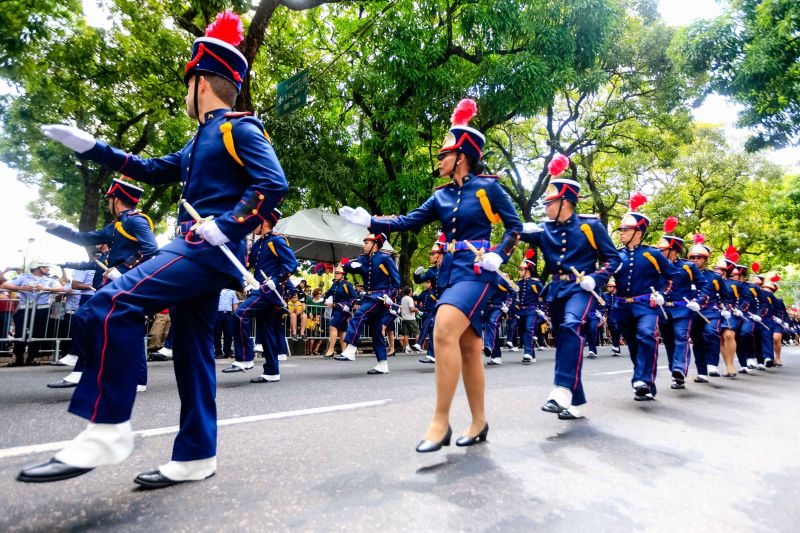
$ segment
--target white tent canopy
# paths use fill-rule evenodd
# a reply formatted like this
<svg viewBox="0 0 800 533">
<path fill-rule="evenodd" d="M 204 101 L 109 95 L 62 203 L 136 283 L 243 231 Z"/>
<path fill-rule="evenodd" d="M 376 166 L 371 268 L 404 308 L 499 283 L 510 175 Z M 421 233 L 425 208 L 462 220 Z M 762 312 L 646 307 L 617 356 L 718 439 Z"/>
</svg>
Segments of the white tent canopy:
<svg viewBox="0 0 800 533">
<path fill-rule="evenodd" d="M 275 232 L 286 236 L 298 259 L 304 259 L 332 263 L 336 263 L 343 257 L 353 258 L 361 254 L 364 239 L 369 232 L 365 228 L 350 223 L 340 216 L 318 208 L 299 211 L 291 216 L 281 219 L 274 229 Z M 383 251 L 394 251 L 387 241 L 383 247 Z"/>
</svg>

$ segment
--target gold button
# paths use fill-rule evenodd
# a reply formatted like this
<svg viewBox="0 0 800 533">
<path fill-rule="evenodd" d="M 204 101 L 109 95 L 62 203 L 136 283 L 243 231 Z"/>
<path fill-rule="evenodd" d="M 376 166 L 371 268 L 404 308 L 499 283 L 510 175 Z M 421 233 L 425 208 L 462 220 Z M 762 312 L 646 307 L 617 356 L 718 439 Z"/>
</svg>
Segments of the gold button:
<svg viewBox="0 0 800 533">
<path fill-rule="evenodd" d="M 456 232 L 456 228 L 452 228 L 451 232 L 452 230 L 452 232 Z"/>
<path fill-rule="evenodd" d="M 243 222 L 244 221 L 244 217 L 239 216 L 237 220 L 240 222 Z"/>
<path fill-rule="evenodd" d="M 561 265 L 561 262 L 559 261 L 558 260 L 557 265 Z"/>
<path fill-rule="evenodd" d="M 456 220 L 456 219 L 454 216 L 452 219 L 452 222 L 455 222 Z"/>
<path fill-rule="evenodd" d="M 562 248 L 561 251 L 564 252 L 566 251 L 566 248 Z"/>
<path fill-rule="evenodd" d="M 263 194 L 259 194 L 259 200 L 264 200 L 264 196 Z"/>
<path fill-rule="evenodd" d="M 562 244 L 565 244 L 567 242 L 566 239 L 562 239 Z"/>
<path fill-rule="evenodd" d="M 564 255 L 561 255 L 558 257 L 563 258 L 564 258 Z"/>
<path fill-rule="evenodd" d="M 457 203 L 460 203 L 460 199 L 461 198 L 457 199 Z"/>
<path fill-rule="evenodd" d="M 253 216 L 254 215 L 258 214 L 258 210 L 257 209 L 253 209 L 252 212 Z"/>
<path fill-rule="evenodd" d="M 456 207 L 452 210 L 455 212 L 459 211 L 458 210 L 458 207 Z"/>
</svg>

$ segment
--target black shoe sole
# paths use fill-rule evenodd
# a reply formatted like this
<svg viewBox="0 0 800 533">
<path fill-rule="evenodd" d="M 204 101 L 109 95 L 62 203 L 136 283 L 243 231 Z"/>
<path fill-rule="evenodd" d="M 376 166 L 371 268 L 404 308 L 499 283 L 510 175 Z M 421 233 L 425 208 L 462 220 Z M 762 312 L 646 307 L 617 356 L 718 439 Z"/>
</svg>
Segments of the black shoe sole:
<svg viewBox="0 0 800 533">
<path fill-rule="evenodd" d="M 71 473 L 58 476 L 46 477 L 32 477 L 26 476 L 22 473 L 19 473 L 16 478 L 17 481 L 29 483 L 45 483 L 65 480 L 80 476 L 94 470 L 91 468 L 87 469 L 82 469 L 71 472 Z"/>
</svg>

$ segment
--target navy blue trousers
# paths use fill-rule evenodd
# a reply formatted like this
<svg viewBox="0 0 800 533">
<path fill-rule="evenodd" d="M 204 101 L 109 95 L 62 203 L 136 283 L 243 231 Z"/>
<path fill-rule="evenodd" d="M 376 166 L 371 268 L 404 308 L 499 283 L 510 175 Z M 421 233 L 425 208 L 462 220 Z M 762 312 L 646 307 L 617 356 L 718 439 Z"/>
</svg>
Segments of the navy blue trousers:
<svg viewBox="0 0 800 533">
<path fill-rule="evenodd" d="M 698 375 L 707 376 L 708 372 L 707 368 L 710 355 L 715 354 L 718 360 L 721 345 L 720 334 L 720 325 L 721 317 L 718 312 L 711 310 L 706 310 L 702 313 L 708 318 L 709 322 L 707 323 L 701 319 L 695 319 L 691 329 L 691 336 L 694 347 L 695 361 Z"/>
<path fill-rule="evenodd" d="M 556 298 L 550 302 L 550 313 L 553 330 L 553 335 L 556 340 L 555 369 L 555 385 L 571 389 L 573 396 L 571 404 L 577 406 L 587 403 L 581 379 L 584 340 L 581 331 L 590 309 L 592 296 L 589 292 L 579 291 L 562 298 Z"/>
<path fill-rule="evenodd" d="M 217 311 L 217 320 L 215 326 L 215 354 L 229 356 L 233 354 L 233 334 L 234 330 L 233 313 L 230 311 Z"/>
<path fill-rule="evenodd" d="M 268 352 L 272 352 L 276 364 L 279 351 L 279 343 L 281 342 L 276 331 L 276 325 L 271 322 L 277 321 L 282 325 L 283 308 L 277 294 L 270 290 L 263 291 L 259 289 L 252 291 L 247 298 L 237 308 L 233 314 L 234 342 L 233 340 L 235 360 L 241 362 L 253 361 L 255 355 L 252 331 L 253 318 L 256 317 L 256 338 L 260 340 L 264 351 L 265 358 L 269 359 Z M 274 374 L 278 374 L 277 370 Z"/>
<path fill-rule="evenodd" d="M 668 367 L 671 371 L 676 370 L 680 370 L 684 375 L 688 374 L 691 356 L 691 350 L 689 341 L 693 318 L 690 316 L 670 316 L 670 319 L 662 322 L 659 327 L 661 334 L 667 353 L 669 366 Z M 695 353 L 699 348 L 695 345 Z"/>
<path fill-rule="evenodd" d="M 420 331 L 415 343 L 422 346 L 426 338 L 428 342 L 427 351 L 428 355 L 435 357 L 433 341 L 433 332 L 435 321 L 435 312 L 427 312 L 423 318 L 421 324 Z"/>
<path fill-rule="evenodd" d="M 583 334 L 585 338 L 588 350 L 596 354 L 597 350 L 598 334 L 600 319 L 592 312 L 587 317 L 583 330 Z"/>
<path fill-rule="evenodd" d="M 611 338 L 612 346 L 616 348 L 620 348 L 620 338 L 621 334 L 620 329 L 616 321 L 616 320 L 607 319 L 608 328 Z"/>
<path fill-rule="evenodd" d="M 384 361 L 388 360 L 386 347 L 383 336 L 381 332 L 381 325 L 388 320 L 385 315 L 390 315 L 389 319 L 394 320 L 394 316 L 390 314 L 383 300 L 383 294 L 368 294 L 362 301 L 348 325 L 345 337 L 345 342 L 350 345 L 357 346 L 364 326 L 369 325 L 372 334 L 373 348 L 378 361 Z"/>
<path fill-rule="evenodd" d="M 231 275 L 173 252 L 160 251 L 157 255 L 97 292 L 93 298 L 76 312 L 73 325 L 76 330 L 74 342 L 81 343 L 86 359 L 86 367 L 70 403 L 69 411 L 93 422 L 118 424 L 130 420 L 136 393 L 137 369 L 144 357 L 145 315 L 155 313 L 169 306 L 172 310 L 173 345 L 174 349 L 173 364 L 181 403 L 179 429 L 173 448 L 172 459 L 178 461 L 205 459 L 216 455 L 216 378 L 213 348 L 214 332 L 220 290 L 233 282 Z M 220 265 L 226 261 L 221 251 L 205 250 L 206 257 L 218 253 Z"/>
<path fill-rule="evenodd" d="M 499 338 L 498 338 L 500 318 L 502 314 L 502 311 L 500 307 L 491 306 L 487 308 L 484 312 L 482 319 L 483 327 L 483 342 L 484 348 L 488 348 L 493 357 L 495 357 L 495 351 L 500 352 L 499 345 Z"/>
<path fill-rule="evenodd" d="M 763 319 L 762 324 L 764 325 L 756 325 L 755 329 L 758 346 L 756 346 L 757 352 L 756 356 L 759 363 L 763 364 L 766 358 L 774 359 L 774 355 L 773 334 L 774 324 L 771 319 Z"/>
<path fill-rule="evenodd" d="M 540 322 L 536 313 L 535 309 L 526 309 L 520 311 L 519 318 L 519 328 L 523 343 L 523 353 L 535 357 L 535 345 L 536 329 Z"/>
<path fill-rule="evenodd" d="M 621 334 L 629 348 L 629 354 L 634 367 L 634 372 L 631 382 L 642 381 L 648 385 L 653 396 L 657 393 L 655 383 L 657 370 L 658 348 L 657 334 L 660 315 L 655 312 L 649 312 L 636 317 L 632 307 L 637 304 L 626 304 L 615 310 L 615 320 L 620 328 Z"/>
</svg>

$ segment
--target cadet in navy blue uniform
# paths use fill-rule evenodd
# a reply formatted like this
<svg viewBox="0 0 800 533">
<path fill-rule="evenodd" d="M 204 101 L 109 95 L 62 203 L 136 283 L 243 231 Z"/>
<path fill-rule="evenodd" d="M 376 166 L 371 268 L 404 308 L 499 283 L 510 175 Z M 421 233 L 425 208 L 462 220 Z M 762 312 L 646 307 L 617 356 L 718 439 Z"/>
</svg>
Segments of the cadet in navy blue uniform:
<svg viewBox="0 0 800 533">
<path fill-rule="evenodd" d="M 367 292 L 355 313 L 348 324 L 345 337 L 346 347 L 341 354 L 334 356 L 337 361 L 354 361 L 360 336 L 364 326 L 368 325 L 372 334 L 373 347 L 377 360 L 377 365 L 366 373 L 373 375 L 388 374 L 387 350 L 381 330 L 383 321 L 393 303 L 392 297 L 397 293 L 401 282 L 399 273 L 391 256 L 379 251 L 388 238 L 384 233 L 368 234 L 364 241 L 363 255 L 343 265 L 345 272 L 360 274 Z"/>
<path fill-rule="evenodd" d="M 553 334 L 556 343 L 554 388 L 541 409 L 546 412 L 557 413 L 560 419 L 571 420 L 583 417 L 586 400 L 581 378 L 584 340 L 581 330 L 591 308 L 592 291 L 604 285 L 619 265 L 619 256 L 606 229 L 598 218 L 576 214 L 574 210 L 579 200 L 580 185 L 575 180 L 556 178 L 551 180 L 545 192 L 545 213 L 549 220 L 541 225 L 539 233 L 524 233 L 522 239 L 539 248 L 547 270 L 553 276 L 542 297 L 549 305 Z M 551 175 L 560 175 L 569 163 L 566 157 L 560 154 L 548 165 Z M 526 224 L 526 230 L 531 229 L 532 224 Z"/>
<path fill-rule="evenodd" d="M 582 335 L 584 336 L 588 351 L 587 356 L 588 359 L 597 359 L 597 346 L 600 326 L 605 317 L 603 311 L 608 304 L 601 305 L 598 300 L 595 298 L 591 300 L 591 306 L 582 330 Z M 604 299 L 607 302 L 606 296 Z"/>
<path fill-rule="evenodd" d="M 461 371 L 472 415 L 472 424 L 456 444 L 462 446 L 469 446 L 485 440 L 488 432 L 484 409 L 485 376 L 482 358 L 481 314 L 497 285 L 497 271 L 513 252 L 521 225 L 517 214 L 509 198 L 495 177 L 480 176 L 475 174 L 479 169 L 485 137 L 467 124 L 478 111 L 474 101 L 466 99 L 458 103 L 452 118 L 453 124 L 438 155 L 440 176 L 450 178 L 450 182 L 436 188 L 432 196 L 419 207 L 406 216 L 375 218 L 363 209 L 342 208 L 340 214 L 354 223 L 371 228 L 372 232 L 415 231 L 427 224 L 439 221 L 448 246 L 437 277 L 441 294 L 437 308 L 435 327 L 437 403 L 435 413 L 423 439 L 416 448 L 418 452 L 433 452 L 450 443 L 449 411 Z M 506 230 L 502 243 L 495 250 L 490 251 L 491 226 L 501 221 Z M 468 241 L 479 252 L 477 256 L 464 241 Z"/>
<path fill-rule="evenodd" d="M 622 219 L 619 226 L 621 246 L 619 250 L 621 264 L 615 274 L 618 298 L 613 315 L 627 344 L 634 369 L 632 383 L 637 401 L 654 400 L 656 393 L 656 379 L 658 350 L 658 321 L 664 318 L 664 298 L 661 291 L 668 287 L 669 280 L 677 274 L 677 270 L 656 248 L 641 244 L 650 223 L 649 218 L 635 210 L 648 200 L 642 194 L 636 193 L 629 204 L 631 209 Z"/>
<path fill-rule="evenodd" d="M 526 255 L 519 267 L 520 279 L 518 283 L 517 301 L 519 308 L 520 329 L 523 343 L 523 351 L 522 364 L 530 364 L 536 362 L 535 347 L 536 328 L 542 323 L 539 314 L 540 298 L 544 288 L 542 283 L 536 276 L 535 252 L 532 248 L 526 251 Z"/>
<path fill-rule="evenodd" d="M 433 330 L 435 323 L 435 309 L 439 294 L 438 279 L 439 269 L 443 258 L 444 234 L 440 234 L 429 253 L 429 261 L 431 265 L 427 270 L 419 266 L 414 272 L 413 277 L 415 283 L 431 283 L 427 295 L 421 303 L 421 309 L 424 314 L 420 328 L 420 332 L 413 348 L 421 352 L 424 340 L 428 341 L 426 357 L 419 358 L 419 362 L 430 364 L 435 363 L 435 351 L 433 339 Z"/>
<path fill-rule="evenodd" d="M 608 281 L 604 298 L 606 302 L 604 309 L 605 314 L 612 345 L 612 357 L 617 357 L 621 355 L 620 339 L 621 335 L 619 326 L 614 316 L 618 298 L 617 291 L 616 282 L 613 278 Z"/>
<path fill-rule="evenodd" d="M 721 336 L 720 325 L 722 320 L 729 320 L 733 316 L 729 309 L 732 299 L 724 279 L 735 266 L 735 258 L 724 257 L 720 259 L 714 266 L 713 270 L 703 270 L 707 283 L 701 298 L 702 304 L 702 312 L 710 322 L 694 322 L 691 333 L 695 355 L 695 360 L 698 374 L 694 381 L 700 383 L 706 383 L 708 379 L 708 371 L 707 360 L 713 353 L 717 358 L 721 348 Z"/>
<path fill-rule="evenodd" d="M 776 275 L 763 281 L 762 288 L 768 295 L 772 309 L 773 351 L 774 360 L 773 366 L 782 366 L 781 353 L 783 336 L 788 326 L 788 316 L 785 305 L 782 299 L 775 294 L 779 288 L 778 283 L 780 276 Z"/>
<path fill-rule="evenodd" d="M 351 310 L 353 306 L 353 301 L 356 295 L 355 289 L 351 283 L 345 279 L 345 270 L 341 264 L 334 269 L 334 278 L 332 286 L 323 294 L 326 306 L 333 308 L 329 325 L 330 333 L 328 347 L 324 357 L 331 358 L 335 355 L 335 345 L 338 337 L 341 337 L 342 350 L 345 348 L 344 341 L 344 335 L 340 334 L 346 331 L 348 321 L 353 314 Z"/>
<path fill-rule="evenodd" d="M 153 231 L 153 223 L 147 215 L 135 209 L 143 194 L 143 190 L 126 180 L 115 178 L 105 194 L 108 200 L 108 208 L 115 220 L 100 230 L 85 232 L 79 232 L 49 220 L 37 221 L 47 228 L 47 232 L 70 242 L 83 246 L 107 245 L 110 249 L 104 263 L 109 269 L 104 272 L 104 281 L 113 281 L 139 264 L 153 256 L 158 248 Z M 51 388 L 76 388 L 86 364 L 86 357 L 81 351 L 82 345 L 78 342 L 75 346 L 78 357 L 74 370 L 66 378 L 47 385 Z M 147 369 L 146 358 L 144 354 L 138 365 L 137 391 L 146 391 L 147 379 Z M 93 264 L 92 269 L 97 267 Z"/>
<path fill-rule="evenodd" d="M 758 298 L 759 309 L 757 315 L 760 320 L 757 320 L 760 325 L 755 331 L 755 353 L 758 364 L 757 369 L 762 370 L 774 366 L 773 339 L 773 329 L 775 325 L 773 318 L 773 308 L 771 294 L 763 289 L 763 284 L 765 280 L 765 276 L 761 275 L 754 271 L 753 282 L 756 287 Z"/>
<path fill-rule="evenodd" d="M 735 282 L 727 279 L 729 265 L 723 261 L 721 268 L 715 267 L 715 273 L 706 269 L 711 250 L 705 243 L 705 236 L 697 234 L 693 237 L 694 244 L 689 251 L 689 258 L 702 273 L 706 279 L 706 285 L 700 298 L 706 308 L 712 310 L 708 314 L 703 310 L 704 315 L 711 321 L 718 321 L 719 329 L 719 343 L 711 337 L 707 343 L 702 337 L 707 329 L 710 336 L 714 332 L 713 322 L 707 326 L 696 320 L 693 329 L 696 340 L 694 347 L 696 362 L 700 362 L 700 369 L 704 357 L 708 376 L 719 377 L 718 365 L 720 351 L 722 352 L 726 365 L 724 377 L 735 378 L 737 373 L 732 359 L 736 349 L 735 334 L 741 312 L 736 315 L 739 304 L 738 290 Z M 698 377 L 701 384 L 705 377 L 698 369 Z M 719 302 L 719 311 L 714 311 L 713 306 L 715 301 Z M 721 283 L 726 286 L 718 292 L 715 287 Z"/>
<path fill-rule="evenodd" d="M 143 355 L 144 316 L 169 306 L 173 310 L 174 366 L 181 403 L 180 424 L 170 462 L 135 478 L 136 484 L 156 489 L 183 481 L 205 479 L 216 472 L 216 439 L 215 370 L 213 348 L 214 325 L 220 290 L 225 287 L 241 287 L 241 274 L 217 246 L 226 245 L 241 262 L 245 256 L 245 236 L 261 224 L 282 199 L 288 188 L 284 174 L 259 120 L 249 115 L 229 112 L 247 70 L 247 62 L 235 46 L 243 37 L 240 20 L 233 13 L 224 13 L 208 28 L 206 37 L 197 38 L 185 74 L 188 114 L 200 122 L 195 136 L 179 152 L 148 160 L 116 149 L 80 130 L 69 126 L 44 126 L 44 134 L 76 151 L 82 159 L 93 160 L 148 184 L 182 183 L 182 195 L 202 216 L 215 218 L 197 225 L 182 207 L 177 215 L 180 235 L 150 259 L 102 289 L 75 314 L 76 338 L 83 342 L 88 365 L 72 399 L 69 411 L 90 421 L 89 427 L 48 462 L 23 470 L 17 478 L 24 481 L 53 481 L 84 474 L 95 467 L 122 462 L 134 449 L 130 418 L 136 390 L 136 366 Z"/>
<path fill-rule="evenodd" d="M 704 322 L 694 315 L 700 311 L 701 306 L 697 299 L 706 287 L 706 281 L 704 276 L 695 264 L 680 257 L 684 249 L 684 239 L 670 234 L 676 227 L 678 222 L 675 217 L 668 217 L 664 227 L 665 235 L 661 237 L 657 246 L 661 252 L 675 267 L 677 272 L 672 278 L 671 290 L 666 294 L 665 306 L 669 319 L 658 324 L 668 357 L 669 368 L 672 374 L 672 389 L 684 389 L 690 363 L 691 351 L 689 339 L 693 323 Z M 695 346 L 695 358 L 700 357 Z"/>
<path fill-rule="evenodd" d="M 256 317 L 256 327 L 260 330 L 265 360 L 263 373 L 258 377 L 251 379 L 252 383 L 280 382 L 278 355 L 285 350 L 281 333 L 283 329 L 283 319 L 287 311 L 282 302 L 288 301 L 295 292 L 295 288 L 289 277 L 297 270 L 297 260 L 285 236 L 271 232 L 281 215 L 279 209 L 274 209 L 254 232 L 260 238 L 253 244 L 248 257 L 248 266 L 253 268 L 255 277 L 262 285 L 259 289 L 250 291 L 247 298 L 239 305 L 234 313 L 234 348 L 235 360 L 230 367 L 223 369 L 222 373 L 233 373 L 246 371 L 254 367 L 255 348 L 252 336 L 252 318 Z"/>
<path fill-rule="evenodd" d="M 501 317 L 509 312 L 511 306 L 516 301 L 516 293 L 505 280 L 501 279 L 495 292 L 489 300 L 483 314 L 483 344 L 484 356 L 491 358 L 486 365 L 493 366 L 502 365 L 502 359 L 501 344 L 499 338 Z"/>
<path fill-rule="evenodd" d="M 741 322 L 737 337 L 737 356 L 740 365 L 739 374 L 747 374 L 756 369 L 756 362 L 754 349 L 755 335 L 755 329 L 759 328 L 758 321 L 758 294 L 757 287 L 747 280 L 749 268 L 744 265 L 737 265 L 734 269 L 734 277 L 739 283 Z M 753 263 L 753 267 L 759 263 Z"/>
</svg>

